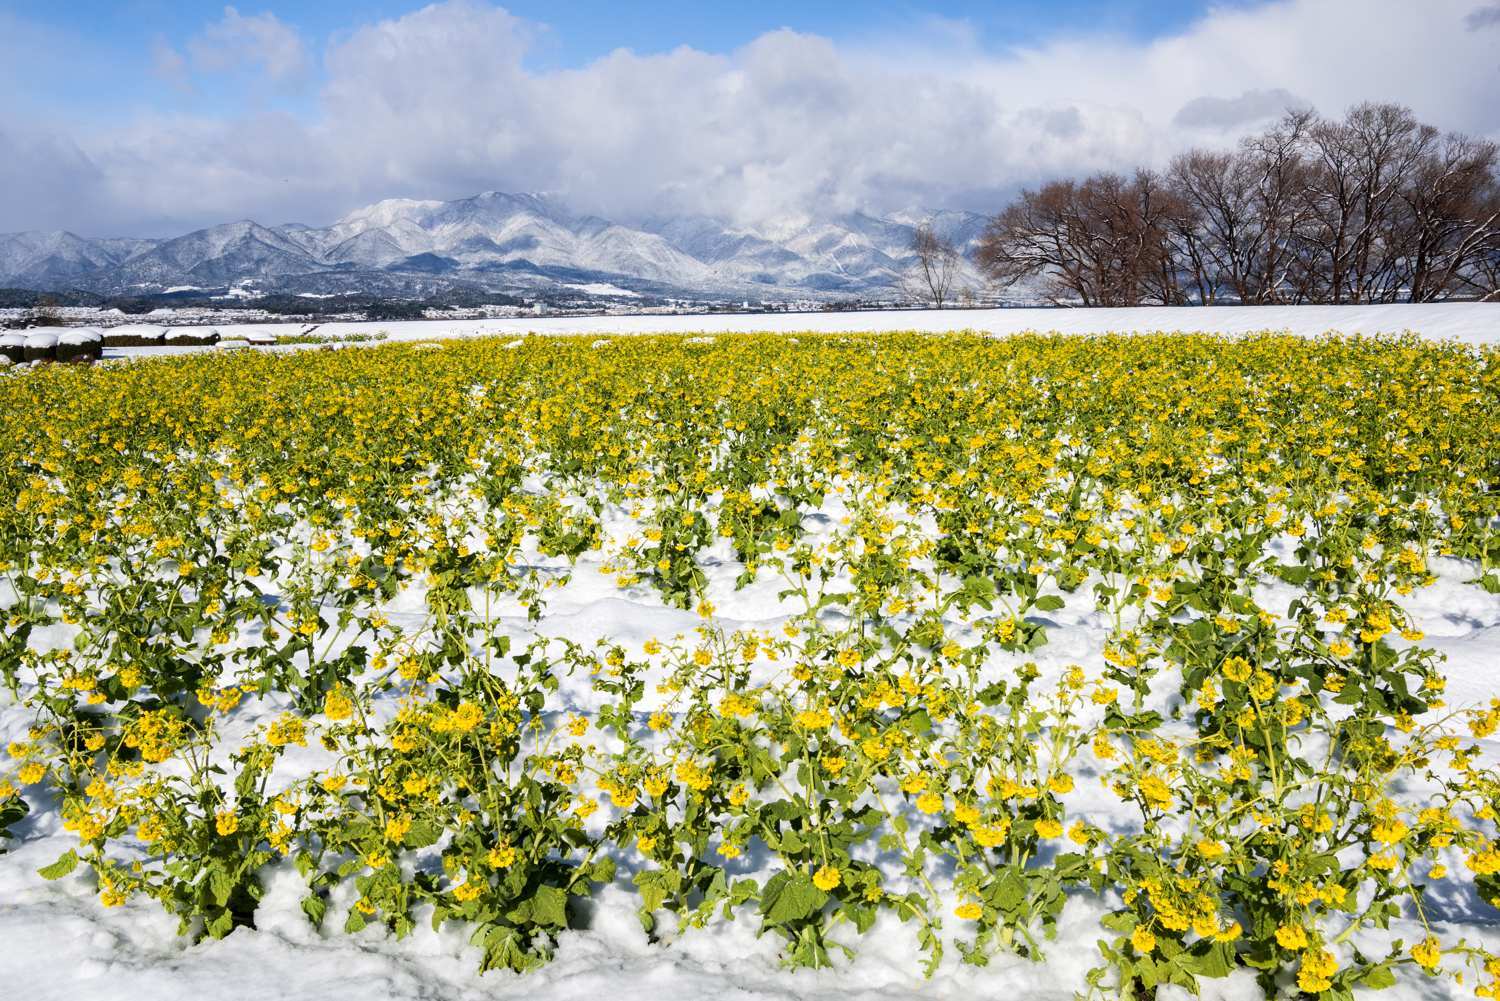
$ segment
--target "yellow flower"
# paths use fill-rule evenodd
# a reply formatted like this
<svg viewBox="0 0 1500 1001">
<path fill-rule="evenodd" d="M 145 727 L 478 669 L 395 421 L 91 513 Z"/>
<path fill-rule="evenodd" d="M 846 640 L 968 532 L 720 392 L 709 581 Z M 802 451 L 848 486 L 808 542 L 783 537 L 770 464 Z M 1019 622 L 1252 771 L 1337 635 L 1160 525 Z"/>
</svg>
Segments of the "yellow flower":
<svg viewBox="0 0 1500 1001">
<path fill-rule="evenodd" d="M 824 708 L 817 708 L 798 711 L 795 715 L 794 720 L 799 727 L 809 730 L 819 730 L 826 729 L 832 725 L 834 717 Z"/>
<path fill-rule="evenodd" d="M 1162 810 L 1169 808 L 1173 802 L 1170 789 L 1158 775 L 1148 774 L 1140 780 L 1138 788 L 1147 805 Z"/>
<path fill-rule="evenodd" d="M 1275 693 L 1277 688 L 1274 677 L 1265 671 L 1257 670 L 1249 684 L 1248 691 L 1252 698 L 1259 702 L 1268 702 Z"/>
<path fill-rule="evenodd" d="M 1004 842 L 1009 830 L 1009 821 L 1002 819 L 997 824 L 978 826 L 973 829 L 975 841 L 983 847 L 992 848 L 997 846 Z"/>
<path fill-rule="evenodd" d="M 100 900 L 102 905 L 107 908 L 119 907 L 127 901 L 127 895 L 107 879 L 101 882 Z"/>
<path fill-rule="evenodd" d="M 1142 955 L 1148 955 L 1155 949 L 1157 941 L 1156 936 L 1143 925 L 1138 925 L 1133 931 L 1130 937 L 1130 941 L 1134 949 Z"/>
<path fill-rule="evenodd" d="M 39 762 L 29 761 L 18 770 L 17 777 L 23 785 L 33 785 L 42 781 L 46 774 L 47 770 L 46 766 Z"/>
<path fill-rule="evenodd" d="M 841 876 L 839 869 L 835 867 L 824 865 L 813 874 L 813 881 L 816 887 L 824 891 L 831 891 L 840 884 Z"/>
<path fill-rule="evenodd" d="M 977 920 L 983 916 L 983 908 L 976 902 L 969 901 L 958 906 L 955 910 L 955 915 L 961 919 L 969 921 Z"/>
<path fill-rule="evenodd" d="M 1035 825 L 1035 829 L 1038 836 L 1044 839 L 1051 839 L 1059 837 L 1063 831 L 1063 825 L 1056 819 L 1049 818 L 1038 821 Z"/>
<path fill-rule="evenodd" d="M 1305 929 L 1300 925 L 1282 925 L 1276 929 L 1275 934 L 1278 943 L 1284 948 L 1291 950 L 1299 950 L 1307 946 L 1308 941 Z"/>
<path fill-rule="evenodd" d="M 1201 856 L 1206 859 L 1211 860 L 1218 858 L 1225 853 L 1225 847 L 1220 841 L 1209 839 L 1204 839 L 1197 842 L 1196 849 Z"/>
<path fill-rule="evenodd" d="M 1331 977 L 1338 970 L 1337 962 L 1332 953 L 1325 950 L 1308 950 L 1303 954 L 1297 980 L 1299 988 L 1308 993 L 1319 993 L 1331 987 Z"/>
<path fill-rule="evenodd" d="M 341 721 L 349 718 L 353 715 L 354 709 L 353 702 L 342 689 L 333 689 L 326 693 L 324 701 L 324 713 L 330 720 Z"/>
<path fill-rule="evenodd" d="M 449 718 L 449 722 L 454 731 L 461 733 L 469 733 L 476 729 L 484 718 L 484 712 L 482 708 L 470 701 L 464 700 L 454 709 Z"/>
<path fill-rule="evenodd" d="M 217 833 L 221 836 L 227 837 L 236 833 L 239 826 L 238 818 L 235 812 L 231 810 L 217 811 L 215 817 L 215 825 Z"/>
<path fill-rule="evenodd" d="M 288 715 L 278 720 L 270 726 L 267 735 L 267 743 L 274 747 L 284 746 L 290 744 L 305 746 L 305 738 L 306 732 L 305 721 L 299 717 Z"/>
<path fill-rule="evenodd" d="M 1439 941 L 1435 937 L 1429 936 L 1421 942 L 1415 944 L 1409 949 L 1414 960 L 1423 968 L 1429 972 L 1436 972 L 1441 959 L 1442 953 Z"/>
<path fill-rule="evenodd" d="M 930 791 L 924 793 L 917 798 L 916 805 L 923 813 L 932 814 L 940 812 L 943 808 L 943 798 L 939 795 Z"/>
</svg>

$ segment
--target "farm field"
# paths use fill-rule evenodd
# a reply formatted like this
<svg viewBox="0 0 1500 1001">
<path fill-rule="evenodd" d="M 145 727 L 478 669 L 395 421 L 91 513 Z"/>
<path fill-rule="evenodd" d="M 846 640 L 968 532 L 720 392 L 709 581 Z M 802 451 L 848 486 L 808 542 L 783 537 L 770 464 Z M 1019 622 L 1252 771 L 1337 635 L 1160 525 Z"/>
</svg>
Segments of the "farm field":
<svg viewBox="0 0 1500 1001">
<path fill-rule="evenodd" d="M 1255 309 L 1195 309 L 1190 320 L 1235 335 L 1174 334 L 1165 309 L 1092 319 L 1115 336 L 787 330 L 612 336 L 621 326 L 537 338 L 493 321 L 437 346 L 431 324 L 382 324 L 394 342 L 332 352 L 197 354 L 116 366 L 50 366 L 0 378 L 0 616 L 0 830 L 0 978 L 38 998 L 235 997 L 768 997 L 1180 996 L 1493 997 L 1500 971 L 1500 741 L 1500 353 L 1485 305 L 1424 307 L 1422 336 L 1317 336 L 1328 326 L 1396 335 L 1416 313 L 1290 311 L 1301 330 Z"/>
<path fill-rule="evenodd" d="M 420 340 L 541 334 L 595 333 L 605 335 L 653 333 L 695 334 L 815 331 L 829 333 L 889 332 L 908 331 L 941 333 L 967 330 L 1002 335 L 1032 332 L 1101 333 L 1214 332 L 1239 335 L 1263 331 L 1282 331 L 1311 337 L 1335 330 L 1347 334 L 1400 334 L 1411 330 L 1430 340 L 1459 339 L 1476 345 L 1500 342 L 1500 308 L 1493 303 L 1450 302 L 1417 304 L 1091 308 L 1036 308 L 846 311 L 803 313 L 734 313 L 703 315 L 605 315 L 589 317 L 530 317 L 478 320 L 331 322 L 313 326 L 314 336 L 331 340 L 376 337 L 393 340 Z M 226 340 L 258 335 L 278 337 L 301 333 L 309 324 L 221 324 L 210 327 L 173 328 L 181 336 L 217 330 Z M 126 355 L 138 352 L 112 349 L 107 354 Z"/>
</svg>

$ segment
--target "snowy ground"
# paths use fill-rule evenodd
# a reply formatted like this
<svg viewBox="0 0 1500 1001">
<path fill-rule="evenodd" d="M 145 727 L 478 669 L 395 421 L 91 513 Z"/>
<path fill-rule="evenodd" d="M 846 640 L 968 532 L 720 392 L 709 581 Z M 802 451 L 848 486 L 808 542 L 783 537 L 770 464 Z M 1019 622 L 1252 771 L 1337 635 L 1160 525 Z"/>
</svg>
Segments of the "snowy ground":
<svg viewBox="0 0 1500 1001">
<path fill-rule="evenodd" d="M 431 932 L 423 923 L 405 942 L 395 943 L 374 926 L 355 936 L 311 929 L 299 909 L 303 883 L 288 864 L 265 873 L 269 891 L 257 914 L 258 930 L 239 929 L 223 941 L 194 945 L 175 935 L 176 921 L 145 900 L 106 911 L 83 872 L 52 883 L 34 873 L 74 844 L 54 810 L 41 808 L 18 828 L 24 841 L 0 863 L 0 996 L 41 1000 L 232 999 L 512 998 L 593 999 L 607 993 L 615 1001 L 707 997 L 820 1001 L 854 996 L 881 999 L 1006 997 L 1062 1001 L 1081 988 L 1083 973 L 1097 963 L 1099 902 L 1070 902 L 1044 964 L 1001 955 L 983 970 L 948 961 L 926 982 L 909 927 L 880 923 L 860 941 L 858 959 L 833 971 L 784 972 L 777 963 L 777 939 L 753 937 L 754 920 L 721 923 L 664 946 L 647 942 L 634 913 L 635 897 L 621 887 L 607 888 L 596 900 L 589 929 L 564 933 L 554 963 L 528 976 L 476 973 L 478 954 L 459 931 Z M 1500 343 L 1500 306 L 1449 305 L 1428 307 L 943 312 L 619 318 L 357 325 L 402 339 L 517 332 L 810 329 L 1154 330 L 1159 329 L 1396 331 L 1417 328 L 1426 336 Z M 1467 583 L 1474 568 L 1438 560 L 1439 584 L 1413 595 L 1408 604 L 1430 646 L 1446 656 L 1452 706 L 1473 705 L 1500 693 L 1500 598 Z M 603 572 L 596 552 L 581 560 L 570 584 L 550 598 L 541 631 L 587 641 L 604 634 L 631 645 L 692 630 L 700 620 L 646 595 L 623 594 Z M 1049 643 L 1032 655 L 1046 674 L 1076 663 L 1096 674 L 1109 626 L 1078 595 L 1053 617 Z M 769 627 L 783 615 L 773 587 L 732 588 L 737 566 L 710 567 L 712 599 L 724 624 Z M 1399 1001 L 1467 996 L 1465 988 L 1404 974 L 1397 987 L 1379 996 Z M 1459 886 L 1444 914 L 1464 922 L 1462 935 L 1500 950 L 1500 926 L 1477 923 Z M 1207 996 L 1239 1000 L 1260 996 L 1252 978 L 1206 981 Z M 1099 792 L 1081 790 L 1068 806 L 1102 823 L 1116 806 Z M 0 743 L 22 736 L 29 719 L 5 698 L 0 698 Z M 418 614 L 420 593 L 400 596 L 392 615 Z M 242 720 L 247 729 L 278 711 L 269 705 Z M 526 632 L 524 614 L 506 623 L 518 637 Z M 1414 940 L 1414 928 L 1396 924 L 1390 934 Z M 1500 742 L 1489 741 L 1486 758 L 1500 761 Z"/>
<path fill-rule="evenodd" d="M 175 919 L 140 899 L 112 911 L 100 907 L 91 880 L 81 872 L 52 884 L 33 874 L 74 844 L 54 811 L 41 810 L 20 827 L 26 839 L 13 853 L 0 857 L 0 983 L 27 985 L 16 997 L 84 1001 L 120 998 L 351 999 L 521 998 L 592 999 L 607 991 L 617 1001 L 652 1001 L 663 996 L 817 1000 L 847 997 L 969 999 L 1003 990 L 1015 997 L 1062 1001 L 1083 987 L 1082 973 L 1098 963 L 1100 902 L 1079 898 L 1070 903 L 1044 964 L 1002 955 L 982 970 L 947 960 L 931 981 L 920 978 L 921 961 L 909 926 L 885 920 L 860 940 L 857 960 L 835 971 L 783 971 L 776 961 L 776 937 L 754 938 L 754 918 L 720 923 L 666 945 L 648 944 L 634 913 L 637 898 L 622 887 L 607 888 L 596 900 L 589 930 L 564 932 L 555 961 L 524 978 L 504 972 L 476 975 L 478 953 L 458 931 L 431 932 L 426 925 L 399 944 L 374 926 L 357 935 L 311 929 L 298 907 L 306 887 L 288 863 L 266 872 L 268 893 L 257 913 L 258 930 L 239 929 L 223 941 L 193 945 L 175 935 Z M 1500 658 L 1500 598 L 1464 582 L 1474 569 L 1448 559 L 1434 565 L 1442 580 L 1408 599 L 1428 644 L 1446 655 L 1452 706 L 1476 704 L 1496 694 L 1495 669 Z M 568 586 L 551 598 L 540 631 L 586 641 L 606 634 L 634 648 L 649 638 L 690 632 L 698 623 L 697 615 L 623 593 L 586 558 Z M 1077 595 L 1053 619 L 1048 645 L 1030 655 L 1047 676 L 1077 662 L 1093 673 L 1100 671 L 1108 624 Z M 733 591 L 734 566 L 713 567 L 710 594 L 725 625 L 769 627 L 783 614 L 772 586 Z M 1469 895 L 1459 886 L 1437 913 L 1464 920 L 1464 936 L 1500 949 L 1500 927 L 1473 924 Z M 1106 825 L 1121 806 L 1101 789 L 1081 787 L 1069 800 L 1069 812 Z M 1466 996 L 1449 983 L 1405 975 L 1396 989 L 1380 995 L 1398 1001 Z M 1206 997 L 1249 1000 L 1260 995 L 1252 978 L 1238 976 L 1206 983 Z M 26 721 L 13 706 L 0 706 L 0 741 L 20 737 Z M 415 592 L 398 597 L 392 615 L 416 615 L 423 597 Z M 565 682 L 562 694 L 587 711 L 588 685 Z M 269 703 L 238 720 L 244 730 L 277 715 Z M 1389 934 L 1413 939 L 1417 926 L 1397 922 Z M 524 615 L 515 615 L 503 627 L 524 636 Z M 1500 742 L 1489 741 L 1486 758 L 1500 760 Z"/>
<path fill-rule="evenodd" d="M 456 321 L 338 322 L 316 325 L 315 335 L 335 340 L 358 334 L 384 333 L 389 340 L 424 340 L 495 335 L 587 333 L 614 334 L 702 332 L 818 331 L 822 332 L 975 330 L 1004 335 L 1028 331 L 1072 333 L 1186 331 L 1212 331 L 1233 334 L 1275 330 L 1310 336 L 1332 331 L 1369 334 L 1414 331 L 1429 339 L 1457 339 L 1480 344 L 1500 343 L 1500 303 L 1444 303 L 1412 305 L 1253 307 L 1143 307 L 1139 308 L 934 310 L 743 314 L 540 317 Z M 302 332 L 306 324 L 221 324 L 201 329 L 218 331 L 226 339 L 242 338 L 258 332 L 275 336 Z M 191 348 L 110 349 L 105 355 L 159 354 Z M 173 328 L 185 332 L 199 328 Z"/>
</svg>

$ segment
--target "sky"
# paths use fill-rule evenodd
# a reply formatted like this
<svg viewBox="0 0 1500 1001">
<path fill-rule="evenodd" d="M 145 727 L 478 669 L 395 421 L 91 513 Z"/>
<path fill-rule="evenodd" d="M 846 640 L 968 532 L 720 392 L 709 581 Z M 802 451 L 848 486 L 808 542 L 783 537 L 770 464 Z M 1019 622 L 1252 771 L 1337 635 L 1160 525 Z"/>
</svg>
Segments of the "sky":
<svg viewBox="0 0 1500 1001">
<path fill-rule="evenodd" d="M 162 236 L 240 218 L 321 225 L 383 197 L 457 198 L 488 190 L 550 192 L 577 209 L 628 221 L 669 214 L 704 214 L 763 231 L 848 211 L 996 210 L 1021 187 L 1059 176 L 1160 165 L 1189 146 L 1226 147 L 1295 106 L 1334 116 L 1359 100 L 1400 101 L 1432 125 L 1500 139 L 1500 4 L 1489 0 L 1072 0 L 949 3 L 758 0 L 754 3 L 509 2 L 200 2 L 196 0 L 0 0 L 0 197 L 0 232 L 65 228 L 86 236 Z"/>
</svg>

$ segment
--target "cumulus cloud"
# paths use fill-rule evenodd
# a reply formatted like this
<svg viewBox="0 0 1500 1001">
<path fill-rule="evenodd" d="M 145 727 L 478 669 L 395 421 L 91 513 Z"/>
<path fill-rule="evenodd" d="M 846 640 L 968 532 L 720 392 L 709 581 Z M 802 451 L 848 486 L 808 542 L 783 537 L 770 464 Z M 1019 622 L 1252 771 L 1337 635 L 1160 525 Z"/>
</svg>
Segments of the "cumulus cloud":
<svg viewBox="0 0 1500 1001">
<path fill-rule="evenodd" d="M 1234 98 L 1223 98 L 1207 96 L 1196 98 L 1183 105 L 1173 117 L 1173 124 L 1190 128 L 1223 129 L 1262 122 L 1280 116 L 1289 110 L 1307 108 L 1309 104 L 1282 88 L 1246 91 Z"/>
<path fill-rule="evenodd" d="M 111 209 L 103 195 L 106 188 L 104 172 L 82 149 L 64 137 L 20 123 L 0 121 L 0 149 L 7 151 L 0 159 L 0 214 L 5 230 L 57 228 L 59 220 L 58 207 L 72 203 L 79 210 L 109 215 Z"/>
<path fill-rule="evenodd" d="M 159 36 L 152 42 L 152 74 L 179 89 L 184 91 L 191 90 L 190 73 L 187 61 L 165 38 Z"/>
<path fill-rule="evenodd" d="M 1469 12 L 1465 19 L 1465 25 L 1471 31 L 1500 25 L 1500 3 L 1494 3 L 1478 7 Z"/>
<path fill-rule="evenodd" d="M 280 84 L 296 83 L 306 78 L 311 68 L 311 61 L 301 36 L 271 13 L 244 16 L 234 6 L 226 6 L 221 19 L 208 25 L 187 43 L 185 56 L 159 38 L 153 48 L 153 69 L 157 75 L 177 85 L 185 85 L 189 63 L 194 71 L 201 73 L 218 73 L 250 69 L 262 72 L 270 81 Z"/>
<path fill-rule="evenodd" d="M 651 55 L 619 50 L 577 69 L 536 73 L 525 62 L 539 28 L 481 0 L 451 0 L 344 34 L 322 53 L 323 84 L 313 113 L 221 119 L 152 115 L 112 131 L 64 136 L 95 170 L 93 215 L 81 215 L 64 199 L 54 204 L 54 224 L 96 231 L 126 231 L 147 219 L 205 223 L 249 216 L 265 221 L 326 222 L 356 206 L 384 197 L 451 198 L 489 189 L 553 192 L 579 208 L 626 220 L 668 213 L 704 213 L 763 228 L 831 212 L 944 206 L 991 210 L 1018 187 L 1053 176 L 1160 163 L 1190 143 L 1226 144 L 1293 102 L 1335 113 L 1360 100 L 1400 100 L 1441 128 L 1500 135 L 1494 59 L 1484 40 L 1463 29 L 1473 0 L 1432 0 L 1430 14 L 1412 20 L 1405 0 L 1294 0 L 1214 10 L 1177 34 L 1144 42 L 1097 36 L 1067 36 L 1034 47 L 987 53 L 950 31 L 845 44 L 793 31 L 771 32 L 730 53 L 709 53 L 686 47 Z M 285 79 L 307 65 L 301 41 L 268 15 L 246 19 L 231 8 L 217 25 L 190 54 L 194 66 L 255 64 L 267 78 Z M 7 218 L 12 195 L 0 187 L 0 218 Z"/>
</svg>

